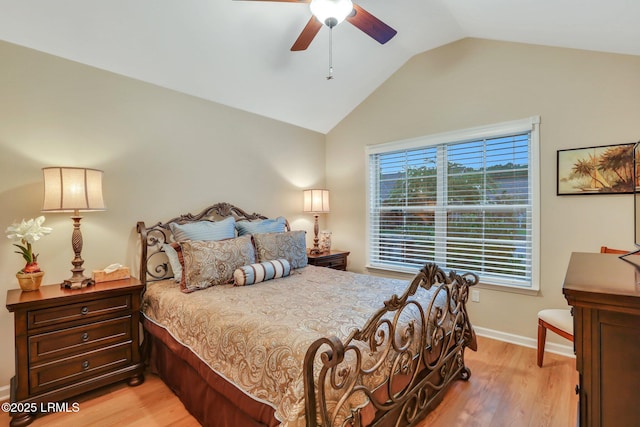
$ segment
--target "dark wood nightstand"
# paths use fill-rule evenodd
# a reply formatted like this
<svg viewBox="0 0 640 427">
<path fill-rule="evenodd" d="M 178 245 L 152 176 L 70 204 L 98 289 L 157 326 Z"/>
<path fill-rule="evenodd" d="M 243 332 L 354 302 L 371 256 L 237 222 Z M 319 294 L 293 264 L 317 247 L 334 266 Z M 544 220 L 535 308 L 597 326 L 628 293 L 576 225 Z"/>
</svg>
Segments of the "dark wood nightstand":
<svg viewBox="0 0 640 427">
<path fill-rule="evenodd" d="M 15 315 L 15 376 L 11 381 L 10 401 L 17 410 L 11 412 L 11 426 L 25 426 L 31 423 L 38 412 L 50 403 L 58 402 L 111 383 L 127 379 L 129 385 L 134 386 L 142 383 L 144 366 L 139 352 L 139 313 L 141 294 L 143 286 L 136 278 L 101 283 L 78 290 L 62 289 L 58 284 L 42 286 L 38 291 L 22 292 L 19 288 L 7 291 L 6 308 Z"/>
<path fill-rule="evenodd" d="M 312 254 L 308 253 L 308 264 L 317 266 L 326 267 L 338 270 L 346 270 L 347 264 L 347 258 L 350 252 L 342 251 L 335 251 L 331 251 L 318 254 Z"/>
</svg>

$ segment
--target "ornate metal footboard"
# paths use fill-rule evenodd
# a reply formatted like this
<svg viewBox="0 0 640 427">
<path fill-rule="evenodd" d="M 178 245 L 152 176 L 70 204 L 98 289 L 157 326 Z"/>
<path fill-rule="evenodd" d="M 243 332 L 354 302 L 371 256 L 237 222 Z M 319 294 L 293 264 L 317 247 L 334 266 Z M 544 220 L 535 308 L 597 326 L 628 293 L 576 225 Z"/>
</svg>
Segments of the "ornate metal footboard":
<svg viewBox="0 0 640 427">
<path fill-rule="evenodd" d="M 369 320 L 363 328 L 353 331 L 343 343 L 336 337 L 321 338 L 312 344 L 306 354 L 304 365 L 304 382 L 307 426 L 413 426 L 442 400 L 444 393 L 451 382 L 456 379 L 468 380 L 471 373 L 464 363 L 464 348 L 477 349 L 475 334 L 469 321 L 466 309 L 470 286 L 477 284 L 478 276 L 470 273 L 459 275 L 452 271 L 448 275 L 435 264 L 426 264 L 415 277 L 403 295 L 391 297 Z M 434 287 L 435 292 L 427 307 L 417 301 L 415 295 L 419 288 L 429 289 Z M 366 403 L 352 408 L 354 401 Z"/>
</svg>

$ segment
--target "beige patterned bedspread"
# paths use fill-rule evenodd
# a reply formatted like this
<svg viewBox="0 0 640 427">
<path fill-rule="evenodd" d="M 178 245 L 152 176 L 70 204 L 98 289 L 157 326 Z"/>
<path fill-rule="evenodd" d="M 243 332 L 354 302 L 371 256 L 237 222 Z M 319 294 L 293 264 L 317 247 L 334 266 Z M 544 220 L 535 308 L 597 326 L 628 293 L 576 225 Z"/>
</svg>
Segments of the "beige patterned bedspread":
<svg viewBox="0 0 640 427">
<path fill-rule="evenodd" d="M 408 281 L 389 279 L 311 266 L 293 271 L 291 276 L 242 287 L 235 287 L 231 285 L 217 286 L 189 294 L 182 293 L 174 281 L 165 281 L 149 284 L 143 300 L 143 312 L 147 318 L 168 330 L 174 338 L 191 349 L 213 369 L 253 397 L 274 406 L 276 418 L 286 427 L 304 426 L 303 362 L 306 350 L 313 341 L 324 336 L 335 335 L 343 341 L 354 328 L 362 327 L 371 315 L 394 293 L 400 295 L 408 285 Z M 415 298 L 428 304 L 430 293 L 420 288 Z"/>
</svg>

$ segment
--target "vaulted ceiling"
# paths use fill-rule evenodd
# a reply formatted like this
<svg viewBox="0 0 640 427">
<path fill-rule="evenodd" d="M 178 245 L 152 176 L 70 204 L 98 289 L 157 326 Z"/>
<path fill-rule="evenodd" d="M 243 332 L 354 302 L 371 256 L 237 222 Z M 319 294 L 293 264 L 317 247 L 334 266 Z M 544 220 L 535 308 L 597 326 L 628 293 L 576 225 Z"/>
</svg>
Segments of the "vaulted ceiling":
<svg viewBox="0 0 640 427">
<path fill-rule="evenodd" d="M 333 30 L 332 62 L 334 79 L 326 80 L 329 64 L 329 28 L 323 27 L 307 50 L 293 53 L 289 49 L 311 16 L 308 4 L 268 1 L 206 0 L 0 0 L 0 39 L 192 95 L 324 133 L 329 131 L 411 57 L 417 54 L 466 37 L 474 37 L 635 55 L 640 55 L 640 0 L 355 0 L 357 4 L 398 31 L 398 35 L 382 46 L 346 21 Z"/>
</svg>

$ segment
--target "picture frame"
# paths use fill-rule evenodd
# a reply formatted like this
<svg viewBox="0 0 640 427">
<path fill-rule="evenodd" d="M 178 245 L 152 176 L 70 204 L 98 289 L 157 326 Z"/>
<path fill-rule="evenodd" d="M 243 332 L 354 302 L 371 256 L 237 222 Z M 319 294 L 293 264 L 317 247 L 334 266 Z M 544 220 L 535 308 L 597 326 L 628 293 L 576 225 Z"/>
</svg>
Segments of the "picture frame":
<svg viewBox="0 0 640 427">
<path fill-rule="evenodd" d="M 620 194 L 633 193 L 635 187 L 633 153 L 634 143 L 619 144 L 560 150 L 557 151 L 557 195 L 583 195 L 606 194 Z"/>
</svg>

